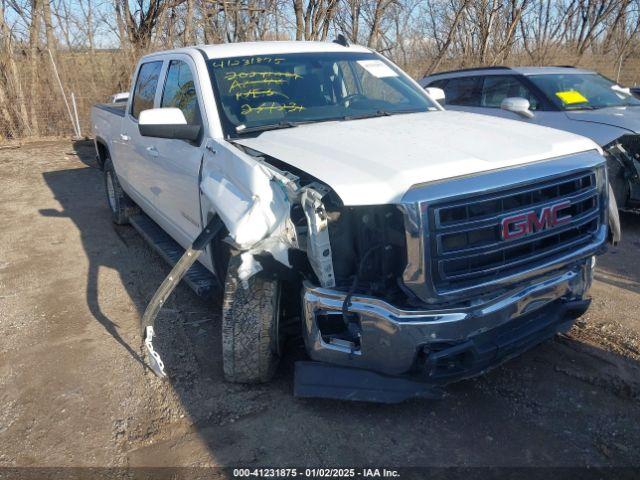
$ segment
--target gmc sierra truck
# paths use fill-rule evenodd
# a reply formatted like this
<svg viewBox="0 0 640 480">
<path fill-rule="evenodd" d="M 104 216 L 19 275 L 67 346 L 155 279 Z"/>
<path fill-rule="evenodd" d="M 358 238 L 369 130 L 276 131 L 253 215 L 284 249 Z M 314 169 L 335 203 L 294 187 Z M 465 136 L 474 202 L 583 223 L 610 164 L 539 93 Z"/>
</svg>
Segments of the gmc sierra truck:
<svg viewBox="0 0 640 480">
<path fill-rule="evenodd" d="M 265 42 L 202 46 L 155 53 L 139 60 L 127 103 L 98 105 L 91 110 L 97 157 L 103 167 L 109 208 L 116 224 L 132 223 L 169 261 L 198 256 L 184 278 L 199 294 L 222 290 L 222 344 L 224 376 L 231 382 L 266 382 L 272 377 L 288 335 L 301 334 L 310 360 L 296 363 L 295 393 L 299 395 L 387 401 L 438 394 L 445 384 L 479 374 L 568 328 L 587 309 L 596 256 L 605 250 L 609 233 L 608 184 L 603 153 L 593 141 L 575 134 L 504 119 L 444 110 L 422 87 L 382 55 L 340 39 L 335 42 Z M 167 290 L 154 300 L 159 309 Z"/>
</svg>

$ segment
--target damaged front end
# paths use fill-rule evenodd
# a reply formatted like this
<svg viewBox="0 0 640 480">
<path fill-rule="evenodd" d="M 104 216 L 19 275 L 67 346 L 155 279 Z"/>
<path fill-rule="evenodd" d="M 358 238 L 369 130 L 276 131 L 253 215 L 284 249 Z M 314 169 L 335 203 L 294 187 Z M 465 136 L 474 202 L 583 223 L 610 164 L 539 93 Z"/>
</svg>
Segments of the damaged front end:
<svg viewBox="0 0 640 480">
<path fill-rule="evenodd" d="M 401 205 L 359 207 L 325 206 L 332 247 L 336 284 L 331 289 L 308 280 L 303 285 L 303 334 L 309 356 L 317 363 L 339 365 L 338 378 L 343 378 L 344 368 L 372 370 L 380 374 L 425 382 L 434 388 L 482 373 L 565 330 L 589 307 L 588 291 L 592 281 L 596 255 L 604 251 L 608 233 L 608 200 L 607 177 L 602 157 L 594 151 L 518 168 L 417 187 L 407 193 Z M 501 229 L 505 219 L 522 218 L 535 217 L 531 232 L 515 241 L 505 241 Z M 544 211 L 560 204 L 566 221 L 560 226 L 545 223 Z M 298 395 L 315 396 L 319 387 L 296 381 Z M 341 398 L 364 395 L 344 387 Z"/>
<path fill-rule="evenodd" d="M 603 159 L 595 150 L 535 164 L 412 188 L 398 205 L 346 206 L 329 186 L 281 161 L 237 144 L 250 159 L 241 167 L 234 161 L 234 171 L 219 172 L 210 167 L 203 170 L 201 189 L 206 201 L 228 227 L 228 239 L 243 261 L 238 274 L 243 281 L 256 274 L 285 275 L 264 261 L 265 256 L 271 257 L 298 280 L 302 334 L 311 361 L 299 366 L 296 376 L 296 395 L 383 401 L 397 401 L 416 396 L 436 398 L 442 385 L 481 373 L 568 328 L 589 306 L 587 292 L 592 281 L 596 255 L 603 251 L 608 232 L 608 192 Z M 524 211 L 536 216 L 537 231 L 510 243 L 501 236 L 500 224 Z M 545 225 L 545 210 L 560 205 L 567 221 L 560 225 Z M 233 174 L 250 178 L 250 194 L 236 189 Z M 229 206 L 224 212 L 215 205 Z"/>
<path fill-rule="evenodd" d="M 402 294 L 397 281 L 402 271 L 405 260 L 404 252 L 403 215 L 395 205 L 356 207 L 344 206 L 338 196 L 325 184 L 273 158 L 238 144 L 239 148 L 251 158 L 248 162 L 233 162 L 233 171 L 216 168 L 217 162 L 205 163 L 200 186 L 202 194 L 203 211 L 219 216 L 228 230 L 227 241 L 241 258 L 242 264 L 238 272 L 239 280 L 245 280 L 263 271 L 266 255 L 287 269 L 295 269 L 298 277 L 320 287 L 378 295 L 391 299 Z M 239 183 L 250 186 L 246 192 L 238 189 Z M 294 264 L 293 258 L 300 258 L 300 252 L 305 260 Z M 233 181 L 241 177 L 243 181 Z"/>
<path fill-rule="evenodd" d="M 636 211 L 640 210 L 640 135 L 634 134 L 629 134 L 620 137 L 603 148 L 607 161 L 607 166 L 609 175 L 609 179 L 618 207 L 623 210 L 632 210 Z"/>
</svg>

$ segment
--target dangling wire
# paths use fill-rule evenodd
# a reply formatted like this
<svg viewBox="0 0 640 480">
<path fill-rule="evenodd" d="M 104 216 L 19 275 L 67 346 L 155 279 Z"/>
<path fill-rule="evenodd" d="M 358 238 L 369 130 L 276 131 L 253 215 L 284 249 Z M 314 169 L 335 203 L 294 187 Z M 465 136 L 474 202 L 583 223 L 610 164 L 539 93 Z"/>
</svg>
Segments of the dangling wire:
<svg viewBox="0 0 640 480">
<path fill-rule="evenodd" d="M 363 272 L 363 268 L 369 256 L 376 250 L 384 246 L 380 244 L 372 247 L 366 251 L 361 260 L 359 264 L 358 269 L 351 286 L 343 302 L 342 307 L 342 314 L 345 325 L 349 324 L 348 314 L 348 310 L 351 305 L 351 299 L 354 293 L 360 278 Z"/>
</svg>

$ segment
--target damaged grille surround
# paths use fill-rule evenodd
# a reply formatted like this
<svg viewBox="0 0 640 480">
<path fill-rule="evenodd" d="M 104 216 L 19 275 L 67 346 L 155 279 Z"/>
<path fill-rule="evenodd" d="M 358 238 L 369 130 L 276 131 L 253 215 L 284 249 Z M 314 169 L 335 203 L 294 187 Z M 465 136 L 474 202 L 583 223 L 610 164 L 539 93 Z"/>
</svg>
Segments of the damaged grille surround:
<svg viewBox="0 0 640 480">
<path fill-rule="evenodd" d="M 418 186 L 407 192 L 400 207 L 404 214 L 407 245 L 407 265 L 403 274 L 403 283 L 410 294 L 429 304 L 442 304 L 466 301 L 473 297 L 498 294 L 505 289 L 534 276 L 560 268 L 603 249 L 607 231 L 607 176 L 603 157 L 595 150 L 527 165 Z M 563 212 L 572 216 L 567 222 L 554 228 L 542 228 L 515 240 L 501 239 L 500 228 L 502 220 L 520 213 L 533 212 L 537 215 L 546 207 L 568 201 L 570 206 Z"/>
</svg>

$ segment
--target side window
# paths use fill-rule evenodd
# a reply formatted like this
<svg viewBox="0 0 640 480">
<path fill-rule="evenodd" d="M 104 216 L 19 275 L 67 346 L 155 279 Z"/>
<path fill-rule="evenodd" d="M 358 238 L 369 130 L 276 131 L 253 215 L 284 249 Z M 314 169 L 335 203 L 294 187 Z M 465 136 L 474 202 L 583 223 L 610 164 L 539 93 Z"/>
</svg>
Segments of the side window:
<svg viewBox="0 0 640 480">
<path fill-rule="evenodd" d="M 402 93 L 392 86 L 387 84 L 385 78 L 379 79 L 361 67 L 358 68 L 357 76 L 359 76 L 362 87 L 367 96 L 371 100 L 381 102 L 381 107 L 384 108 L 384 103 L 400 103 L 404 101 L 406 102 L 406 98 Z"/>
<path fill-rule="evenodd" d="M 161 107 L 172 107 L 179 108 L 183 113 L 189 125 L 197 125 L 201 124 L 201 117 L 193 75 L 187 63 L 179 60 L 172 60 L 169 65 L 161 101 Z"/>
<path fill-rule="evenodd" d="M 137 119 L 141 111 L 153 108 L 154 104 L 154 99 L 162 65 L 162 61 L 145 63 L 141 65 L 136 82 L 132 101 L 131 112 L 132 116 Z"/>
<path fill-rule="evenodd" d="M 359 89 L 358 85 L 357 80 L 351 67 L 349 63 L 340 61 L 336 64 L 341 76 L 344 90 L 341 95 L 344 96 L 359 93 Z"/>
<path fill-rule="evenodd" d="M 432 87 L 435 88 L 439 88 L 444 90 L 446 85 L 448 81 L 448 79 L 442 79 L 431 82 L 424 88 Z"/>
<path fill-rule="evenodd" d="M 511 97 L 520 97 L 529 100 L 531 110 L 536 110 L 538 106 L 538 102 L 536 98 L 524 84 L 517 78 L 511 75 L 505 76 L 497 75 L 495 76 L 488 76 L 484 78 L 481 103 L 481 107 L 499 108 L 503 99 Z"/>
<path fill-rule="evenodd" d="M 377 78 L 364 68 L 355 62 L 336 62 L 342 74 L 342 78 L 344 85 L 345 92 L 341 92 L 343 97 L 356 96 L 366 98 L 370 106 L 374 104 L 383 110 L 390 103 L 402 103 L 407 101 L 406 96 L 399 90 L 395 84 L 386 83 L 395 79 L 397 77 L 381 78 Z M 356 98 L 355 102 L 362 101 Z"/>
<path fill-rule="evenodd" d="M 480 89 L 481 77 L 459 77 L 450 79 L 449 80 L 444 88 L 445 94 L 445 104 L 464 106 L 480 106 Z"/>
</svg>

